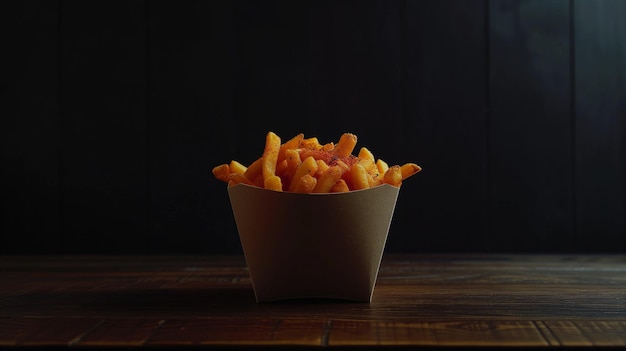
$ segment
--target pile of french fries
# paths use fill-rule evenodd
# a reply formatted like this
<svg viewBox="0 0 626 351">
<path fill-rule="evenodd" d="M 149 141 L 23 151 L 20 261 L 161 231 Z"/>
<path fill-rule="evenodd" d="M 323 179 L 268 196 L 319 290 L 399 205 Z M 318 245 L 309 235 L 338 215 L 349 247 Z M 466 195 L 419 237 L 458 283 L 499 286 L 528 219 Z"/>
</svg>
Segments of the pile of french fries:
<svg viewBox="0 0 626 351">
<path fill-rule="evenodd" d="M 357 144 L 356 134 L 344 133 L 336 144 L 332 142 L 321 144 L 316 137 L 307 138 L 301 133 L 283 143 L 278 135 L 271 131 L 266 134 L 265 146 L 262 156 L 247 167 L 234 160 L 229 163 L 216 166 L 212 171 L 215 178 L 228 183 L 228 187 L 243 183 L 276 191 L 286 191 L 300 193 L 332 193 L 366 189 L 385 184 L 400 187 L 403 180 L 421 171 L 421 167 L 414 163 L 389 166 L 385 161 L 375 158 L 371 151 L 362 146 L 356 156 L 352 154 Z"/>
</svg>

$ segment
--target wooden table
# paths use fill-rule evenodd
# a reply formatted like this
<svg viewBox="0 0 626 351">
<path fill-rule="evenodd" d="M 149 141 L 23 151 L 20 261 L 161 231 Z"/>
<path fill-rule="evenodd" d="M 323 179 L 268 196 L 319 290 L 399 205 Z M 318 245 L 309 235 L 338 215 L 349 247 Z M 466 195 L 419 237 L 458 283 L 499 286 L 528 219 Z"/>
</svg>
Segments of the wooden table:
<svg viewBox="0 0 626 351">
<path fill-rule="evenodd" d="M 384 256 L 372 303 L 312 300 L 256 304 L 244 258 L 236 256 L 0 256 L 0 348 L 59 347 L 88 348 L 198 348 L 273 348 L 279 345 L 291 349 L 297 346 L 304 348 L 370 346 L 379 349 L 389 346 L 474 346 L 523 347 L 568 346 L 626 346 L 626 255 L 481 255 L 440 255 Z"/>
</svg>

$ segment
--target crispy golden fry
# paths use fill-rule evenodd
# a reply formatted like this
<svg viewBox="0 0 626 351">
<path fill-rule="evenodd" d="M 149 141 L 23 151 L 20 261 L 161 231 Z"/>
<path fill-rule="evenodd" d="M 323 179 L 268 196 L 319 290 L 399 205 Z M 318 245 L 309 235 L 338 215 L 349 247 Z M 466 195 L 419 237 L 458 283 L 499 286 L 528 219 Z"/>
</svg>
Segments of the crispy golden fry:
<svg viewBox="0 0 626 351">
<path fill-rule="evenodd" d="M 365 168 L 361 164 L 357 163 L 350 168 L 350 179 L 353 191 L 354 190 L 366 189 L 370 187 L 370 183 L 368 179 L 368 174 Z"/>
<path fill-rule="evenodd" d="M 318 164 L 313 157 L 309 156 L 305 160 L 301 162 L 292 178 L 291 182 L 289 185 L 289 191 L 294 191 L 299 186 L 299 182 L 303 181 L 303 177 L 306 175 L 310 175 L 312 177 L 317 172 L 318 168 Z"/>
<path fill-rule="evenodd" d="M 283 175 L 287 172 L 288 166 L 287 160 L 286 159 L 282 161 L 278 163 L 277 162 L 275 174 L 279 175 Z"/>
<path fill-rule="evenodd" d="M 401 166 L 402 179 L 404 180 L 413 175 L 421 171 L 421 167 L 414 163 L 407 163 Z"/>
<path fill-rule="evenodd" d="M 251 181 L 242 174 L 237 173 L 233 173 L 229 175 L 228 186 L 230 187 L 241 183 L 250 185 L 254 185 Z"/>
<path fill-rule="evenodd" d="M 262 166 L 263 158 L 261 157 L 254 161 L 247 169 L 244 173 L 244 176 L 255 183 L 257 183 L 253 181 L 260 175 L 262 176 Z"/>
<path fill-rule="evenodd" d="M 344 133 L 340 138 L 333 151 L 336 156 L 341 157 L 345 157 L 351 154 L 357 142 L 357 138 L 356 135 L 349 133 Z"/>
<path fill-rule="evenodd" d="M 281 178 L 275 175 L 271 175 L 270 177 L 264 179 L 264 188 L 270 190 L 278 191 L 282 191 L 282 182 Z"/>
<path fill-rule="evenodd" d="M 347 184 L 344 179 L 339 179 L 332 187 L 330 190 L 330 192 L 336 193 L 341 192 L 346 192 L 350 191 L 350 190 Z"/>
<path fill-rule="evenodd" d="M 401 168 L 399 165 L 395 165 L 390 167 L 384 175 L 383 181 L 387 184 L 398 187 L 400 187 L 402 183 L 402 175 Z"/>
<path fill-rule="evenodd" d="M 339 166 L 333 166 L 329 167 L 327 171 L 319 177 L 316 185 L 314 189 L 313 188 L 313 193 L 325 193 L 330 192 L 331 189 L 335 184 L 340 179 L 344 172 L 343 168 Z"/>
<path fill-rule="evenodd" d="M 381 174 L 378 169 L 377 165 L 375 163 L 371 163 L 365 167 L 368 177 L 369 187 L 379 186 L 382 182 L 382 178 Z"/>
<path fill-rule="evenodd" d="M 264 152 L 263 151 L 262 172 L 264 181 L 276 175 L 276 167 L 281 144 L 281 140 L 279 136 L 272 132 L 268 132 L 266 136 L 266 142 Z"/>
<path fill-rule="evenodd" d="M 326 152 L 330 152 L 334 150 L 335 146 L 333 142 L 329 142 L 329 143 L 322 145 L 321 150 Z"/>
<path fill-rule="evenodd" d="M 212 169 L 212 172 L 215 178 L 222 181 L 227 182 L 229 181 L 230 169 L 229 165 L 227 164 L 223 164 L 217 166 Z"/>
<path fill-rule="evenodd" d="M 379 174 L 384 175 L 387 171 L 389 168 L 388 164 L 384 161 L 380 159 L 379 158 L 376 162 L 376 165 L 378 169 Z"/>
<path fill-rule="evenodd" d="M 304 133 L 300 133 L 288 141 L 284 143 L 280 146 L 278 161 L 279 162 L 287 158 L 286 153 L 289 150 L 291 150 L 299 148 L 302 141 L 304 137 Z"/>
<path fill-rule="evenodd" d="M 316 185 L 317 183 L 317 178 L 316 178 L 309 174 L 305 174 L 305 175 L 301 177 L 292 191 L 298 193 L 311 193 Z"/>
<path fill-rule="evenodd" d="M 237 161 L 233 160 L 229 163 L 230 173 L 243 174 L 244 174 L 247 169 L 248 168 Z"/>
<path fill-rule="evenodd" d="M 298 168 L 302 163 L 299 152 L 294 149 L 288 149 L 285 153 L 287 168 L 284 174 L 289 179 L 293 179 L 294 176 Z"/>
<path fill-rule="evenodd" d="M 373 154 L 372 154 L 370 150 L 365 147 L 362 147 L 359 152 L 357 157 L 358 157 L 360 161 L 359 162 L 365 161 L 367 163 L 372 162 L 370 163 L 375 163 L 375 159 Z"/>
<path fill-rule="evenodd" d="M 352 153 L 355 149 L 357 138 L 354 134 L 344 133 L 336 144 L 332 143 L 321 144 L 316 137 L 306 138 L 302 132 L 281 145 L 281 138 L 271 131 L 266 134 L 265 146 L 262 155 L 247 167 L 234 160 L 227 164 L 222 164 L 213 168 L 212 172 L 215 178 L 228 183 L 229 187 L 238 184 L 247 184 L 271 190 L 304 193 L 317 193 L 340 192 L 372 188 L 384 183 L 399 187 L 405 179 L 421 171 L 421 167 L 414 163 L 390 166 L 383 160 L 375 158 L 372 152 L 367 147 L 361 147 L 356 157 Z"/>
<path fill-rule="evenodd" d="M 323 160 L 319 159 L 317 159 L 316 162 L 318 166 L 318 170 L 316 172 L 315 177 L 319 179 L 322 175 L 323 174 L 327 172 L 329 168 L 328 164 Z"/>
<path fill-rule="evenodd" d="M 321 150 L 322 146 L 319 142 L 318 138 L 316 137 L 310 137 L 312 138 L 307 138 L 302 140 L 300 146 L 300 148 L 305 149 L 317 150 Z"/>
</svg>

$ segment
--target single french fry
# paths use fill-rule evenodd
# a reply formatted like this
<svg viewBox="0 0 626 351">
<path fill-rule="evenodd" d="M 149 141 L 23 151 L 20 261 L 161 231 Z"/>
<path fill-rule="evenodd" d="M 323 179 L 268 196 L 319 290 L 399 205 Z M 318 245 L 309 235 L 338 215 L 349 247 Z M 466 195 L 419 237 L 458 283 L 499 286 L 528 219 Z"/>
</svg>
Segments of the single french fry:
<svg viewBox="0 0 626 351">
<path fill-rule="evenodd" d="M 332 187 L 330 190 L 330 192 L 336 193 L 341 192 L 346 192 L 350 191 L 350 189 L 344 179 L 339 179 Z"/>
<path fill-rule="evenodd" d="M 379 170 L 376 164 L 375 163 L 371 163 L 366 168 L 365 166 L 368 177 L 369 187 L 379 186 L 382 182 L 382 175 Z"/>
<path fill-rule="evenodd" d="M 316 159 L 316 162 L 318 166 L 318 168 L 316 172 L 315 177 L 319 179 L 322 175 L 323 174 L 327 172 L 329 168 L 329 166 L 325 161 L 320 159 Z"/>
<path fill-rule="evenodd" d="M 322 144 L 321 150 L 326 152 L 330 152 L 334 150 L 335 146 L 333 142 L 330 142 L 323 145 Z"/>
<path fill-rule="evenodd" d="M 376 165 L 378 169 L 379 174 L 384 175 L 387 171 L 389 168 L 388 164 L 384 161 L 380 159 L 379 158 L 376 162 Z"/>
<path fill-rule="evenodd" d="M 275 175 L 271 175 L 270 177 L 264 179 L 264 188 L 269 190 L 278 191 L 282 191 L 282 181 L 280 177 Z"/>
<path fill-rule="evenodd" d="M 344 172 L 343 168 L 339 166 L 333 166 L 328 168 L 328 170 L 319 177 L 316 185 L 314 189 L 313 188 L 313 193 L 328 193 L 338 180 L 340 179 Z"/>
<path fill-rule="evenodd" d="M 359 152 L 358 154 L 359 162 L 363 162 L 364 161 L 369 164 L 371 161 L 371 163 L 375 163 L 375 159 L 373 154 L 370 150 L 365 147 L 362 147 Z"/>
<path fill-rule="evenodd" d="M 240 162 L 233 160 L 229 163 L 230 173 L 243 174 L 244 174 L 247 169 L 248 168 L 240 163 Z"/>
<path fill-rule="evenodd" d="M 260 174 L 262 177 L 262 168 L 263 158 L 261 157 L 256 160 L 251 164 L 248 167 L 244 173 L 244 176 L 256 184 L 255 180 Z M 262 182 L 261 185 L 262 187 Z"/>
<path fill-rule="evenodd" d="M 264 150 L 262 158 L 263 158 L 262 165 L 262 172 L 264 181 L 276 175 L 276 168 L 278 159 L 278 155 L 280 150 L 281 140 L 279 136 L 272 132 L 268 132 L 266 136 L 266 141 Z"/>
<path fill-rule="evenodd" d="M 309 175 L 312 177 L 317 172 L 318 168 L 318 164 L 313 157 L 309 156 L 305 160 L 301 162 L 292 178 L 292 179 L 289 185 L 289 191 L 294 191 L 298 187 L 298 183 L 302 181 L 305 175 Z"/>
<path fill-rule="evenodd" d="M 317 183 L 317 178 L 316 178 L 309 174 L 306 174 L 300 178 L 292 191 L 298 193 L 311 193 L 315 187 Z"/>
<path fill-rule="evenodd" d="M 366 189 L 370 187 L 368 178 L 368 174 L 365 168 L 361 164 L 357 163 L 350 167 L 350 179 L 353 191 L 354 190 Z"/>
<path fill-rule="evenodd" d="M 306 149 L 319 150 L 323 147 L 322 146 L 319 142 L 318 138 L 316 137 L 310 137 L 312 138 L 307 138 L 302 140 L 300 144 L 300 148 Z"/>
<path fill-rule="evenodd" d="M 342 157 L 350 156 L 357 142 L 357 138 L 356 135 L 349 133 L 344 133 L 340 138 L 333 151 L 336 156 Z"/>
<path fill-rule="evenodd" d="M 222 164 L 217 166 L 212 169 L 212 172 L 215 178 L 222 181 L 227 182 L 229 181 L 230 169 L 229 165 L 227 164 Z"/>
<path fill-rule="evenodd" d="M 304 137 L 304 133 L 300 133 L 281 145 L 279 153 L 278 162 L 280 162 L 285 159 L 287 158 L 286 151 L 288 150 L 295 149 L 299 148 L 302 141 Z"/>
<path fill-rule="evenodd" d="M 244 183 L 242 184 L 254 185 L 251 181 L 242 174 L 237 173 L 233 173 L 229 175 L 228 186 L 230 187 L 239 184 Z"/>
<path fill-rule="evenodd" d="M 404 180 L 413 175 L 421 171 L 421 167 L 414 163 L 407 163 L 401 166 L 402 179 Z"/>
<path fill-rule="evenodd" d="M 277 163 L 275 173 L 277 175 L 282 175 L 286 174 L 288 167 L 287 159 L 282 161 Z"/>
<path fill-rule="evenodd" d="M 296 172 L 296 171 L 302 162 L 300 156 L 299 152 L 295 149 L 288 149 L 285 153 L 287 168 L 285 174 L 289 179 L 293 178 Z"/>
<path fill-rule="evenodd" d="M 402 183 L 402 175 L 401 168 L 399 165 L 395 165 L 390 167 L 384 175 L 383 179 L 384 183 L 386 183 L 393 186 L 400 187 Z"/>
</svg>

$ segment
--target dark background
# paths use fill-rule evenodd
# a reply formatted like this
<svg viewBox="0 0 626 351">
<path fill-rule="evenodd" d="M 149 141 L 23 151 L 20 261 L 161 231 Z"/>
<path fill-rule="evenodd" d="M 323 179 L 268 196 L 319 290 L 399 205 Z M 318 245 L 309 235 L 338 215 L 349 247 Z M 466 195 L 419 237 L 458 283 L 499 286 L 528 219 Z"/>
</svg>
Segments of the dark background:
<svg viewBox="0 0 626 351">
<path fill-rule="evenodd" d="M 41 1 L 0 1 L 0 67 L 1 213 L 0 253 L 238 253 L 240 246 L 224 183 L 214 180 L 211 167 L 236 159 L 247 164 L 260 156 L 269 129 L 286 139 L 300 132 L 328 143 L 348 131 L 358 135 L 360 143 L 391 164 L 416 161 L 425 170 L 403 184 L 387 244 L 388 252 L 626 252 L 626 0 L 601 0 L 257 1 Z"/>
</svg>

